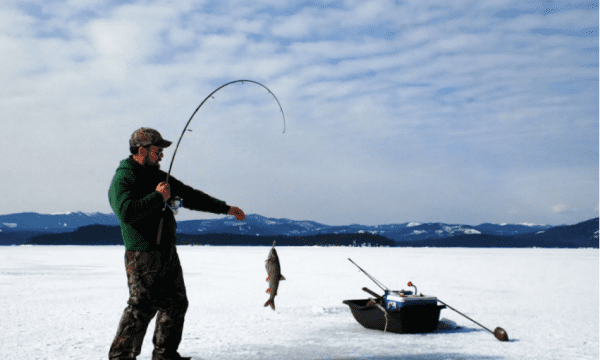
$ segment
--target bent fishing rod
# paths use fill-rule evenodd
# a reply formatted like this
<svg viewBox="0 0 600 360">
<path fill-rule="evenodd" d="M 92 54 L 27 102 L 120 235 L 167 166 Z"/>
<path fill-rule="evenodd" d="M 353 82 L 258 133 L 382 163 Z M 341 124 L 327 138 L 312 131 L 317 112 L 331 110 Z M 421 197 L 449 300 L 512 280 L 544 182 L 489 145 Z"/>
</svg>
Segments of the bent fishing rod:
<svg viewBox="0 0 600 360">
<path fill-rule="evenodd" d="M 176 154 L 179 146 L 183 137 L 186 133 L 187 129 L 195 115 L 208 99 L 212 97 L 216 92 L 229 85 L 236 83 L 243 83 L 247 82 L 256 84 L 262 87 L 268 91 L 273 97 L 276 101 L 280 109 L 283 119 L 283 133 L 285 133 L 285 116 L 283 110 L 279 101 L 273 92 L 268 88 L 264 85 L 256 81 L 244 79 L 245 80 L 238 80 L 232 81 L 221 86 L 216 89 L 207 96 L 200 104 L 192 114 L 185 126 L 180 136 L 174 151 L 169 168 L 165 182 L 168 183 L 170 176 L 171 171 Z M 163 218 L 161 215 L 158 232 L 157 239 L 157 245 L 161 244 L 160 243 L 163 223 Z M 166 202 L 163 211 L 167 210 L 166 209 Z"/>
</svg>

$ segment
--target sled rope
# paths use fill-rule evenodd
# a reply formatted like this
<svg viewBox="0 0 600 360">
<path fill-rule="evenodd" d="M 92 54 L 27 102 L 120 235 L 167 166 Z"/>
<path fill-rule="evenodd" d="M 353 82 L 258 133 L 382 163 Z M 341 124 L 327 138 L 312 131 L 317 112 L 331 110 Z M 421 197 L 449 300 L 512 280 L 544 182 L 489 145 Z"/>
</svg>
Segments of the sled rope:
<svg viewBox="0 0 600 360">
<path fill-rule="evenodd" d="M 381 306 L 381 305 L 376 303 L 376 305 L 380 310 L 384 312 L 384 314 L 386 322 L 384 330 L 384 332 L 387 332 L 388 322 L 389 318 L 388 317 L 389 315 L 386 309 Z"/>
</svg>

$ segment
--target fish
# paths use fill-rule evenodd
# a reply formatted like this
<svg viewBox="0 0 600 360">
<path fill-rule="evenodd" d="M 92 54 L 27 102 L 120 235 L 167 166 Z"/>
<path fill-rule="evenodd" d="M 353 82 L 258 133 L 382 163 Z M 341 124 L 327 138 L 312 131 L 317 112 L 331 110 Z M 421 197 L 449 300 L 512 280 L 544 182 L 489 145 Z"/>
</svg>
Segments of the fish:
<svg viewBox="0 0 600 360">
<path fill-rule="evenodd" d="M 269 287 L 266 292 L 270 294 L 270 297 L 264 305 L 264 307 L 270 306 L 275 311 L 275 307 L 274 300 L 278 290 L 280 280 L 286 280 L 284 276 L 281 273 L 281 268 L 278 256 L 275 247 L 275 241 L 272 248 L 269 253 L 267 260 L 265 262 L 265 267 L 268 274 L 266 281 L 269 282 Z"/>
</svg>

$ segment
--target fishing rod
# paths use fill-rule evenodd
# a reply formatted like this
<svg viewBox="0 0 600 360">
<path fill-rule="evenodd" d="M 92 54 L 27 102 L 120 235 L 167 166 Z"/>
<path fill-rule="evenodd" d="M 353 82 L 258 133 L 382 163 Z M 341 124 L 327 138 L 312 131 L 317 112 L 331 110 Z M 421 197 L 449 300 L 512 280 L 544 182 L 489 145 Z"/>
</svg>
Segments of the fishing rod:
<svg viewBox="0 0 600 360">
<path fill-rule="evenodd" d="M 349 258 L 347 259 L 354 264 L 357 267 L 370 279 L 385 292 L 389 291 L 389 289 L 384 285 L 376 279 L 369 274 L 359 266 L 353 261 Z"/>
<path fill-rule="evenodd" d="M 457 310 L 452 307 L 439 299 L 436 300 L 441 303 L 448 308 L 452 310 L 466 318 L 491 333 L 500 341 L 509 341 L 509 339 L 507 333 L 504 329 L 500 327 L 496 327 L 493 331 L 486 327 L 469 317 Z"/>
<path fill-rule="evenodd" d="M 486 327 L 464 314 L 449 305 L 438 298 L 437 301 L 476 324 L 494 335 L 499 341 L 509 341 L 509 339 L 506 330 L 500 327 L 496 327 L 493 331 Z M 349 258 L 347 259 L 356 266 L 364 273 L 378 286 L 385 292 L 387 293 L 388 289 L 381 283 L 361 268 Z M 365 287 L 362 290 L 374 296 L 380 300 L 384 298 Z M 407 286 L 411 286 L 415 287 L 415 295 L 417 294 L 416 287 L 410 281 Z M 386 310 L 383 311 L 387 314 Z"/>
<path fill-rule="evenodd" d="M 171 171 L 175 157 L 177 153 L 178 148 L 184 135 L 185 135 L 189 125 L 194 117 L 198 111 L 204 104 L 207 100 L 213 96 L 216 92 L 225 87 L 232 84 L 241 82 L 242 84 L 246 82 L 257 84 L 265 89 L 273 96 L 277 103 L 279 107 L 282 114 L 283 120 L 283 133 L 285 133 L 285 116 L 283 110 L 279 101 L 273 92 L 268 88 L 264 85 L 256 81 L 244 79 L 245 80 L 238 80 L 232 81 L 221 86 L 216 89 L 207 96 L 200 104 L 193 113 L 187 122 L 180 136 L 174 151 L 169 168 L 165 182 L 168 183 L 170 176 Z M 163 223 L 163 217 L 161 217 L 159 224 L 157 239 L 157 245 L 161 244 L 160 243 Z M 167 205 L 165 204 L 162 211 L 165 211 Z"/>
</svg>

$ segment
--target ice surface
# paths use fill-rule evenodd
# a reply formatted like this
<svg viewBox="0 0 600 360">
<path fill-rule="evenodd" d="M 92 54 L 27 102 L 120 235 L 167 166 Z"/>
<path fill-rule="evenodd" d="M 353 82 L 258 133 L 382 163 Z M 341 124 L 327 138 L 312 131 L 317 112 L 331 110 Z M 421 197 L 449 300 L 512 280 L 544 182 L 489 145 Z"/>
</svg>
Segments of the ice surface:
<svg viewBox="0 0 600 360">
<path fill-rule="evenodd" d="M 524 249 L 277 247 L 286 281 L 281 282 L 275 311 L 263 306 L 268 297 L 264 263 L 270 247 L 185 247 L 179 248 L 190 303 L 180 352 L 196 359 L 383 359 L 434 360 L 551 359 L 599 359 L 599 253 L 597 249 Z M 128 296 L 123 247 L 21 246 L 0 248 L 0 360 L 38 359 L 107 359 L 107 354 Z M 489 328 L 504 327 L 512 341 L 506 343 L 449 309 L 442 310 L 439 330 L 431 334 L 402 335 L 364 329 L 355 321 L 343 300 L 368 298 L 361 288 L 365 286 L 380 293 L 380 289 L 346 259 L 350 258 L 389 288 L 400 290 L 411 280 L 425 294 L 435 296 Z M 153 322 L 148 330 L 140 360 L 151 359 Z"/>
</svg>

